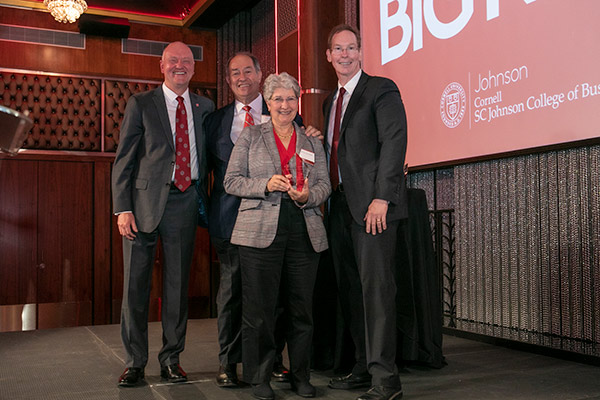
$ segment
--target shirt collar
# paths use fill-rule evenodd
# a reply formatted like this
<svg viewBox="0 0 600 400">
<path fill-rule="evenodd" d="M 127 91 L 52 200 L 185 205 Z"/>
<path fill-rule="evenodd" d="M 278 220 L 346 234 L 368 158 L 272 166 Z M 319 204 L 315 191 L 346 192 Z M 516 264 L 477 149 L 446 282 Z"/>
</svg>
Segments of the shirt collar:
<svg viewBox="0 0 600 400">
<path fill-rule="evenodd" d="M 163 82 L 162 86 L 164 95 L 165 95 L 166 100 L 170 103 L 175 103 L 178 101 L 176 100 L 179 95 L 167 87 L 165 83 Z M 189 88 L 181 95 L 184 99 L 184 101 L 189 99 Z"/>
<path fill-rule="evenodd" d="M 360 78 L 362 74 L 362 70 L 359 70 L 343 87 L 344 87 L 347 93 L 351 95 L 356 87 Z M 342 87 L 338 81 L 338 90 Z"/>
<path fill-rule="evenodd" d="M 263 103 L 263 99 L 261 94 L 259 93 L 257 97 L 251 102 L 248 105 L 251 107 L 252 111 L 258 114 L 262 114 Z M 246 105 L 245 104 L 237 100 L 235 100 L 235 109 L 236 115 L 242 112 L 242 108 Z"/>
</svg>

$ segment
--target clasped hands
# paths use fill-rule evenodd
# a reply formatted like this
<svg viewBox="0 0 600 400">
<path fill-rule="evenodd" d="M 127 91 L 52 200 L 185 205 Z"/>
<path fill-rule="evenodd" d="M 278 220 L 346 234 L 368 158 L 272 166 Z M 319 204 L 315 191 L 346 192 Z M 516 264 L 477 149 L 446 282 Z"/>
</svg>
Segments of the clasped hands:
<svg viewBox="0 0 600 400">
<path fill-rule="evenodd" d="M 308 201 L 309 193 L 309 189 L 308 178 L 304 178 L 304 185 L 302 191 L 299 191 L 294 188 L 291 183 L 292 179 L 292 174 L 282 175 L 276 175 L 278 174 L 272 176 L 269 180 L 267 184 L 267 191 L 270 192 L 280 191 L 281 192 L 286 192 L 290 197 L 290 198 L 298 203 L 304 204 Z"/>
</svg>

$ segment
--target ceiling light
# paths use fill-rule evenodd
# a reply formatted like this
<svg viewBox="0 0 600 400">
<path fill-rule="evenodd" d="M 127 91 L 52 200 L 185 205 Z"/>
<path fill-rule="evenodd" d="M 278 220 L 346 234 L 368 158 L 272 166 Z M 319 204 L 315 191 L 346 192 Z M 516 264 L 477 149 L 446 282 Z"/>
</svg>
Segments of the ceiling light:
<svg viewBox="0 0 600 400">
<path fill-rule="evenodd" d="M 64 23 L 74 23 L 87 9 L 87 3 L 83 0 L 44 0 L 44 4 L 56 21 Z"/>
</svg>

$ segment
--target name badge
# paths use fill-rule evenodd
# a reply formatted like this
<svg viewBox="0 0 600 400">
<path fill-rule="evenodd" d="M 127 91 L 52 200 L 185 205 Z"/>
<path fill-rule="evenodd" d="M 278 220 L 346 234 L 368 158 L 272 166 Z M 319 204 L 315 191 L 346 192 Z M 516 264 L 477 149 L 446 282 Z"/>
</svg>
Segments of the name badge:
<svg viewBox="0 0 600 400">
<path fill-rule="evenodd" d="M 312 152 L 305 149 L 301 149 L 300 154 L 299 152 L 299 157 L 309 164 L 314 165 L 315 161 L 315 154 Z"/>
</svg>

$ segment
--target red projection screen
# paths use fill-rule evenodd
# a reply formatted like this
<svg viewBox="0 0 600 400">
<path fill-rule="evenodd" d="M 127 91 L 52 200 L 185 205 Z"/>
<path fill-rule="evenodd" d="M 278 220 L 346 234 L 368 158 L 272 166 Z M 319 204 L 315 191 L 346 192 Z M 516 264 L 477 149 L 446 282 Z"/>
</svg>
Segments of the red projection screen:
<svg viewBox="0 0 600 400">
<path fill-rule="evenodd" d="M 408 117 L 408 144 L 407 161 L 410 167 L 450 164 L 469 159 L 600 137 L 600 0 L 361 0 L 360 12 L 364 71 L 370 74 L 387 76 L 396 82 L 402 94 Z"/>
</svg>

